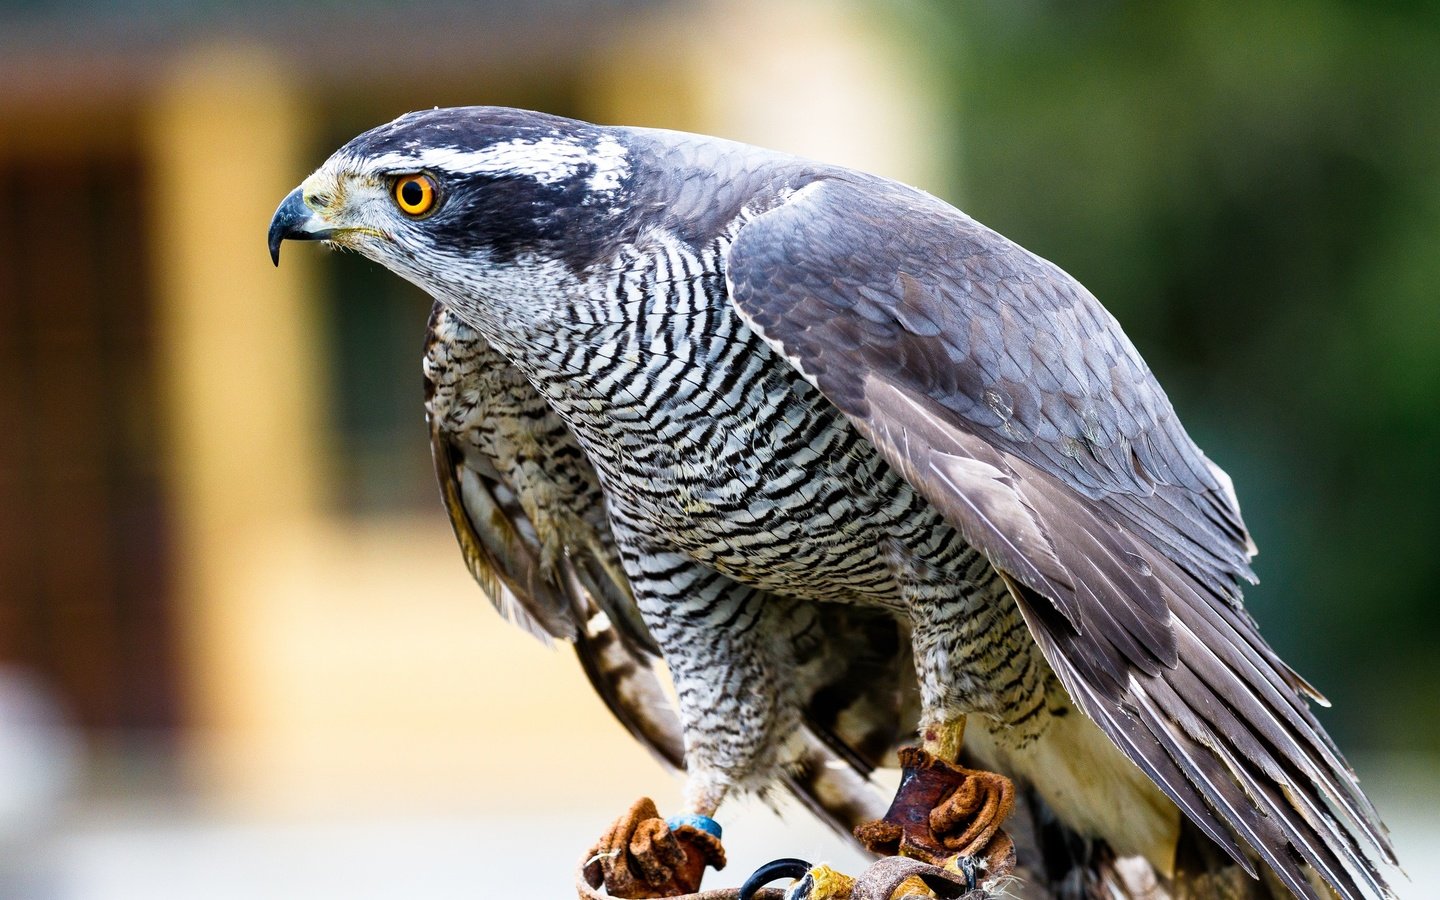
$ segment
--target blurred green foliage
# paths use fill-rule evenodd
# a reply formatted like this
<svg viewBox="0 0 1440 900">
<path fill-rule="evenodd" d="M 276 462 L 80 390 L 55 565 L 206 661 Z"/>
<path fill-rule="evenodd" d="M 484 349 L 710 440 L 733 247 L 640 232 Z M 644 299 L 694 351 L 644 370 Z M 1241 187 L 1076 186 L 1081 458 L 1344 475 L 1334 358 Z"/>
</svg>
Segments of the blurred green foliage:
<svg viewBox="0 0 1440 900">
<path fill-rule="evenodd" d="M 1246 600 L 1271 643 L 1336 703 L 1324 717 L 1346 748 L 1440 750 L 1440 603 L 1440 278 L 1440 7 L 1418 2 L 949 2 L 889 5 L 913 18 L 919 39 L 952 63 L 960 159 L 954 197 L 969 213 L 1074 273 L 1117 316 L 1158 375 L 1197 442 L 1232 475 L 1261 552 L 1256 565 L 1263 581 Z"/>
</svg>

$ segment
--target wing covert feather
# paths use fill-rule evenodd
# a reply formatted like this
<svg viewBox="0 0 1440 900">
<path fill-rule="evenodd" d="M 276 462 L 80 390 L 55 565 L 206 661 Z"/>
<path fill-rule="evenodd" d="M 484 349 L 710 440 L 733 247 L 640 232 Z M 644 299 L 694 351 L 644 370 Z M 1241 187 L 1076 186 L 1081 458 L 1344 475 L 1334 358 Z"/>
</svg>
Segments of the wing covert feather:
<svg viewBox="0 0 1440 900">
<path fill-rule="evenodd" d="M 1067 274 L 927 194 L 881 179 L 841 176 L 809 183 L 742 227 L 727 256 L 730 299 L 744 320 L 848 417 L 900 473 L 1005 574 L 1037 644 L 1077 704 L 1221 847 L 1253 874 L 1252 854 L 1263 859 L 1298 896 L 1324 897 L 1311 872 L 1318 872 L 1347 897 L 1391 896 L 1376 862 L 1394 863 L 1387 833 L 1303 698 L 1314 693 L 1266 645 L 1239 601 L 1253 549 L 1228 479 L 1191 441 L 1143 360 L 1099 302 Z"/>
</svg>

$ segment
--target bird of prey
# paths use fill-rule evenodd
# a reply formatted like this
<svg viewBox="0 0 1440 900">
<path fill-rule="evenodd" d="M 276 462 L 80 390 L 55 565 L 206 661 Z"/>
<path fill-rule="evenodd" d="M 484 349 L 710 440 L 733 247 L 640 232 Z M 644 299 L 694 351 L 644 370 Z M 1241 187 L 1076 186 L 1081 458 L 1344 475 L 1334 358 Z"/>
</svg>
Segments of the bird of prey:
<svg viewBox="0 0 1440 900">
<path fill-rule="evenodd" d="M 1228 477 L 1192 442 L 1145 362 L 1098 300 L 1066 273 L 929 194 L 884 178 L 710 137 L 651 129 L 600 126 L 523 110 L 477 107 L 411 112 L 346 143 L 281 203 L 268 234 L 274 259 L 283 240 L 321 240 L 356 251 L 420 286 L 436 300 L 424 361 L 432 442 L 444 499 L 470 567 L 496 604 L 525 628 L 572 642 L 605 701 L 644 743 L 685 770 L 684 808 L 641 842 L 672 861 L 723 863 L 715 812 L 727 795 L 785 784 L 834 822 L 850 825 L 876 816 L 857 788 L 910 732 L 905 779 L 889 813 L 856 832 L 871 848 L 938 859 L 994 851 L 1018 792 L 1042 827 L 1149 863 L 1163 891 L 1189 896 L 1390 897 L 1388 834 L 1308 703 L 1324 699 L 1272 651 L 1241 604 L 1254 550 Z M 654 860 L 641 860 L 629 896 L 662 894 Z M 669 718 L 651 660 L 661 657 L 673 681 L 679 719 Z"/>
</svg>

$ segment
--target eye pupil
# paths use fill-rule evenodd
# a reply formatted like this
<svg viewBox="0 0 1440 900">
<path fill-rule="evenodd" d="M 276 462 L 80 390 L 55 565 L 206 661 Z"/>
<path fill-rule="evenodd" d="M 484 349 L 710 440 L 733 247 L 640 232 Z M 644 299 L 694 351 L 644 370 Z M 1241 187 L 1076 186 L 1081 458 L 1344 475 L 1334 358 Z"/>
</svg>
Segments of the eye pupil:
<svg viewBox="0 0 1440 900">
<path fill-rule="evenodd" d="M 407 207 L 419 207 L 424 201 L 425 192 L 418 180 L 408 180 L 401 186 L 401 199 Z"/>
</svg>

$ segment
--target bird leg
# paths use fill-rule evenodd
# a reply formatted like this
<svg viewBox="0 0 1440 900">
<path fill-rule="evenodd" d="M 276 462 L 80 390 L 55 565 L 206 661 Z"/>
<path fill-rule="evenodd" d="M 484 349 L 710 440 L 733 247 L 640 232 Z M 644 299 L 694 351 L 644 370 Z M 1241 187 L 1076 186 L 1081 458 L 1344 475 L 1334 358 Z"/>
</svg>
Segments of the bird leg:
<svg viewBox="0 0 1440 900">
<path fill-rule="evenodd" d="M 602 841 L 596 861 L 611 895 L 638 900 L 696 891 L 706 865 L 719 869 L 725 864 L 720 828 L 713 818 L 722 800 L 737 786 L 767 783 L 781 772 L 781 757 L 798 721 L 798 710 L 788 692 L 787 661 L 779 649 L 762 594 L 630 531 L 617 519 L 613 525 L 636 603 L 671 672 L 684 737 L 686 781 L 682 813 L 663 821 L 651 802 L 643 800 L 618 820 Z"/>
<path fill-rule="evenodd" d="M 1013 841 L 999 828 L 1014 807 L 1014 787 L 1010 779 L 996 773 L 965 768 L 957 763 L 963 739 L 964 716 L 924 729 L 922 747 L 903 748 L 899 753 L 903 780 L 884 818 L 855 828 L 855 837 L 870 851 L 884 855 L 900 855 L 961 871 L 967 866 L 984 866 L 988 878 L 1006 872 L 1015 865 Z"/>
</svg>

